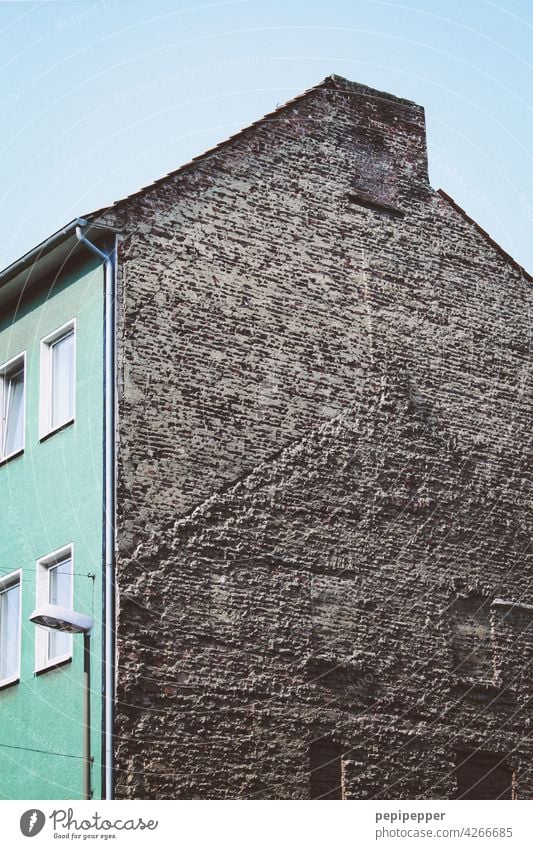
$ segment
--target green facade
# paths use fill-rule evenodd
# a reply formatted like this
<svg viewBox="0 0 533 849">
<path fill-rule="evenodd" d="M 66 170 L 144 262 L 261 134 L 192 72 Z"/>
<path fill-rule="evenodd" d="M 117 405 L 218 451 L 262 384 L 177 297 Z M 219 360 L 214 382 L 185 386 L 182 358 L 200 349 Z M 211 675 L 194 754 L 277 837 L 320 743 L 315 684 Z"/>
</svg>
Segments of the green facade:
<svg viewBox="0 0 533 849">
<path fill-rule="evenodd" d="M 26 350 L 25 451 L 0 465 L 0 577 L 20 568 L 22 572 L 22 623 L 20 681 L 0 689 L 0 799 L 82 799 L 82 734 L 83 636 L 74 635 L 72 661 L 35 675 L 35 626 L 28 619 L 36 605 L 36 561 L 59 548 L 73 544 L 73 565 L 74 609 L 92 616 L 95 622 L 91 643 L 92 781 L 93 798 L 101 798 L 102 702 L 102 623 L 103 447 L 103 266 L 93 259 L 62 273 L 53 284 L 49 280 L 33 287 L 21 304 L 0 307 L 0 365 Z M 76 403 L 75 422 L 39 441 L 39 398 L 40 340 L 75 317 L 76 321 Z"/>
</svg>

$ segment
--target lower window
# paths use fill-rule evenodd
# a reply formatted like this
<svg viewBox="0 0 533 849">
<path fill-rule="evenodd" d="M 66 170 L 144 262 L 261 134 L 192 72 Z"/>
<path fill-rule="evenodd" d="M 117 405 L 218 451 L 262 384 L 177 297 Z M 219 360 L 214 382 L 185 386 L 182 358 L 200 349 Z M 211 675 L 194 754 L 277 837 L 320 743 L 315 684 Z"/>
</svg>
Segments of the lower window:
<svg viewBox="0 0 533 849">
<path fill-rule="evenodd" d="M 24 423 L 25 391 L 24 387 L 25 355 L 22 354 L 0 368 L 0 460 L 6 459 L 22 451 L 24 447 Z"/>
<path fill-rule="evenodd" d="M 310 791 L 311 799 L 318 800 L 343 800 L 343 789 L 342 751 L 339 744 L 329 739 L 322 738 L 313 742 L 310 749 Z"/>
<path fill-rule="evenodd" d="M 19 680 L 20 672 L 21 617 L 21 572 L 17 571 L 0 579 L 0 687 Z"/>
<path fill-rule="evenodd" d="M 461 752 L 456 754 L 456 771 L 457 789 L 456 798 L 466 800 L 509 800 L 513 798 L 513 773 L 508 764 L 505 756 L 481 751 Z"/>
<path fill-rule="evenodd" d="M 37 608 L 50 603 L 64 608 L 72 609 L 73 599 L 73 557 L 72 546 L 68 546 L 40 559 L 37 563 Z M 48 629 L 36 628 L 36 672 L 72 658 L 72 635 L 59 631 Z"/>
</svg>

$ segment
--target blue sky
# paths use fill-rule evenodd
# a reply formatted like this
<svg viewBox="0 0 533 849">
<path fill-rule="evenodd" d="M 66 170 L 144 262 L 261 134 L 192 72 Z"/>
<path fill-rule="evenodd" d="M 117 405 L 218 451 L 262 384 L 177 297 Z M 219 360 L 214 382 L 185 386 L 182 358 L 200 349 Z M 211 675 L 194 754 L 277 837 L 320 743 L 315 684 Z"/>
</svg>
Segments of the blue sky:
<svg viewBox="0 0 533 849">
<path fill-rule="evenodd" d="M 406 0 L 219 0 L 212 2 L 185 0 L 61 0 L 0 2 L 1 132 L 0 268 L 4 266 L 74 217 L 105 205 L 156 179 L 332 73 L 414 100 L 426 108 L 431 184 L 445 189 L 515 258 L 533 273 L 533 2 L 529 0 Z"/>
</svg>

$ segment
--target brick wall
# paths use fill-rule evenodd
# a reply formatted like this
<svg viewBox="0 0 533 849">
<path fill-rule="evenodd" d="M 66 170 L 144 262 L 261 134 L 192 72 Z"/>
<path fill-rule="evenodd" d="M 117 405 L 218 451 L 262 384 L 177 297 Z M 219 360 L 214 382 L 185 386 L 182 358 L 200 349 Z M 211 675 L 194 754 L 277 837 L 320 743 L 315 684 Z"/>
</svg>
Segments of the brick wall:
<svg viewBox="0 0 533 849">
<path fill-rule="evenodd" d="M 109 211 L 105 219 L 122 228 L 118 349 L 120 386 L 118 559 L 119 625 L 117 792 L 121 796 L 310 798 L 310 744 L 323 738 L 343 749 L 344 796 L 453 796 L 457 753 L 482 748 L 509 758 L 523 796 L 533 791 L 526 767 L 528 677 L 519 671 L 532 660 L 529 628 L 490 628 L 494 679 L 454 671 L 454 636 L 463 599 L 503 597 L 531 602 L 528 513 L 530 397 L 529 366 L 531 283 L 463 214 L 428 186 L 423 114 L 420 107 L 334 78 L 206 157 Z"/>
<path fill-rule="evenodd" d="M 524 555 L 527 535 L 510 529 L 491 550 L 486 530 L 502 492 L 479 499 L 487 472 L 485 460 L 472 460 L 470 449 L 451 447 L 443 422 L 420 410 L 400 383 L 396 397 L 393 389 L 377 392 L 370 386 L 355 394 L 353 411 L 326 424 L 225 492 L 212 497 L 190 515 L 155 533 L 136 553 L 137 585 L 122 595 L 122 620 L 129 623 L 123 661 L 130 674 L 122 677 L 120 721 L 137 739 L 119 744 L 120 761 L 129 774 L 120 789 L 126 796 L 308 798 L 311 791 L 309 770 L 311 743 L 327 737 L 344 751 L 345 798 L 453 796 L 455 789 L 455 753 L 482 747 L 509 760 L 520 778 L 519 791 L 526 798 L 532 791 L 525 769 L 532 750 L 527 741 L 531 687 L 524 664 L 533 656 L 531 620 L 515 612 L 490 638 L 481 633 L 483 648 L 495 658 L 504 650 L 507 667 L 492 674 L 458 666 L 454 654 L 455 602 L 473 593 L 493 600 L 499 594 L 518 600 L 531 591 Z M 143 755 L 142 736 L 152 741 Z M 138 773 L 128 771 L 136 758 Z"/>
</svg>

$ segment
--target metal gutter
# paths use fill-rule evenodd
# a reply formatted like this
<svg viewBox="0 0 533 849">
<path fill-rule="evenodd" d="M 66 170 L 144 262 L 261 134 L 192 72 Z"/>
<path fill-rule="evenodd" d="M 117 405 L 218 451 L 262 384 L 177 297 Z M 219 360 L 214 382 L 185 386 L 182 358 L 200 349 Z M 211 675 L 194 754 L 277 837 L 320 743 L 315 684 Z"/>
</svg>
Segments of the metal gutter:
<svg viewBox="0 0 533 849">
<path fill-rule="evenodd" d="M 107 233 L 115 233 L 115 229 L 97 223 L 93 224 L 87 218 L 76 218 L 0 272 L 0 307 L 9 302 L 21 299 L 34 284 L 38 284 L 47 276 L 53 274 L 57 275 L 72 259 L 80 250 L 80 244 L 76 237 L 76 228 L 81 227 L 95 239 L 99 239 Z"/>
<path fill-rule="evenodd" d="M 116 402 L 115 341 L 116 240 L 113 248 L 108 254 L 89 241 L 83 232 L 81 225 L 76 225 L 75 232 L 77 240 L 102 260 L 105 271 L 105 343 L 104 359 L 105 363 L 104 438 L 104 478 L 104 649 L 104 797 L 107 801 L 113 798 L 113 775 L 114 761 L 113 738 L 115 672 L 115 478 L 115 406 Z"/>
</svg>

